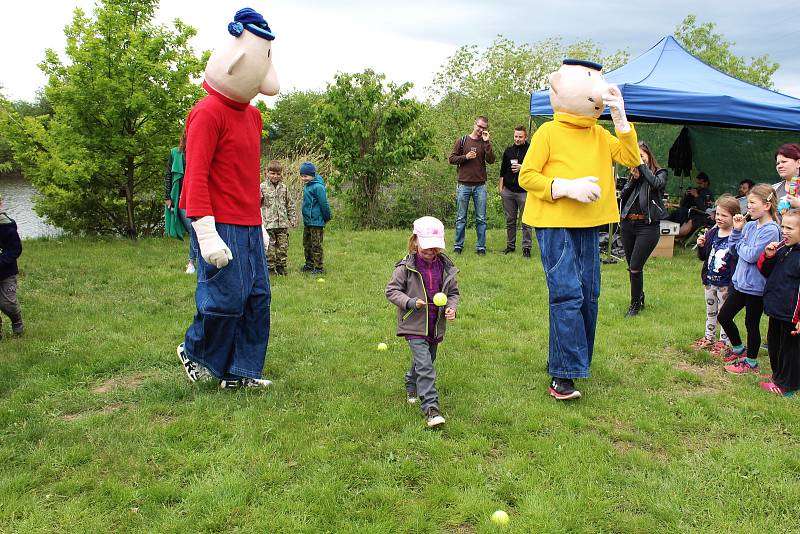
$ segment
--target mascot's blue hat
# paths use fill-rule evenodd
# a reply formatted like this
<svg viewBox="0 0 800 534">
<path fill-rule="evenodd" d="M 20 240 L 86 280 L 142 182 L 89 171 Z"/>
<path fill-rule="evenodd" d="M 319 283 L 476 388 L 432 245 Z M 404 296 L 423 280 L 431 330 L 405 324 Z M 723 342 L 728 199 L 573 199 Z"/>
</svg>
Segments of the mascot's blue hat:
<svg viewBox="0 0 800 534">
<path fill-rule="evenodd" d="M 245 29 L 262 38 L 268 40 L 274 40 L 275 37 L 263 16 L 251 8 L 243 8 L 236 12 L 233 22 L 229 23 L 228 28 L 229 33 L 236 37 L 242 34 Z"/>
<path fill-rule="evenodd" d="M 577 65 L 587 67 L 594 70 L 601 71 L 602 69 L 602 65 L 594 62 L 584 60 L 570 59 L 564 59 L 563 62 L 564 65 Z"/>
</svg>

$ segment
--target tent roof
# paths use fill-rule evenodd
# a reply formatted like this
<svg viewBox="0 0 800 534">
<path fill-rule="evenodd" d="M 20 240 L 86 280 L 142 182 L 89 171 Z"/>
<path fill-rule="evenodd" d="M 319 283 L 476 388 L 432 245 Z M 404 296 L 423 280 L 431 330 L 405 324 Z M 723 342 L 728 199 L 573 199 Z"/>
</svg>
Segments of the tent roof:
<svg viewBox="0 0 800 534">
<path fill-rule="evenodd" d="M 624 96 L 627 116 L 631 121 L 711 125 L 725 127 L 800 131 L 800 99 L 756 86 L 728 75 L 706 64 L 688 52 L 671 36 L 666 36 L 650 49 L 627 64 L 604 75 L 606 80 L 619 86 Z M 549 90 L 545 89 L 531 94 L 531 115 L 553 115 L 549 100 Z M 602 118 L 608 118 L 607 112 Z"/>
</svg>

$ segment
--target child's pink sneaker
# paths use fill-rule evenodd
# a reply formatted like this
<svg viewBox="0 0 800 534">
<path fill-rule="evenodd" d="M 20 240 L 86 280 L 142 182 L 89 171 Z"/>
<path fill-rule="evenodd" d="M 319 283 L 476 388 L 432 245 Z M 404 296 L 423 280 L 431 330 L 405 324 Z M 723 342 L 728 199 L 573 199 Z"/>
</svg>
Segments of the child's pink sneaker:
<svg viewBox="0 0 800 534">
<path fill-rule="evenodd" d="M 728 348 L 721 353 L 722 358 L 723 362 L 729 363 L 730 362 L 736 362 L 743 359 L 747 357 L 746 350 L 741 353 L 736 353 L 732 348 Z"/>
<path fill-rule="evenodd" d="M 726 365 L 724 368 L 728 373 L 741 375 L 742 374 L 758 374 L 760 370 L 758 363 L 752 365 L 744 359 L 730 365 Z"/>
<path fill-rule="evenodd" d="M 795 391 L 787 391 L 772 382 L 760 382 L 759 385 L 762 389 L 768 392 L 779 396 L 786 397 L 795 397 Z"/>
<path fill-rule="evenodd" d="M 708 349 L 711 354 L 715 356 L 720 356 L 731 347 L 727 342 L 721 340 L 714 343 L 710 349 Z"/>
<path fill-rule="evenodd" d="M 695 341 L 692 345 L 693 350 L 703 350 L 708 349 L 713 346 L 713 341 L 705 336 Z"/>
</svg>

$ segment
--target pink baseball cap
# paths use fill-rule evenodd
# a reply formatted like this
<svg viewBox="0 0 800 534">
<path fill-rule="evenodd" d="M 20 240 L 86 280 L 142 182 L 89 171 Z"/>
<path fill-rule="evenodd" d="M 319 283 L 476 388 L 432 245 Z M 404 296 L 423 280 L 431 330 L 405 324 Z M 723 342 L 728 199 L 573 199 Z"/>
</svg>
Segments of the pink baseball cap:
<svg viewBox="0 0 800 534">
<path fill-rule="evenodd" d="M 444 228 L 443 223 L 435 217 L 425 216 L 414 221 L 413 232 L 417 237 L 420 248 L 424 249 L 433 248 L 445 249 Z"/>
</svg>

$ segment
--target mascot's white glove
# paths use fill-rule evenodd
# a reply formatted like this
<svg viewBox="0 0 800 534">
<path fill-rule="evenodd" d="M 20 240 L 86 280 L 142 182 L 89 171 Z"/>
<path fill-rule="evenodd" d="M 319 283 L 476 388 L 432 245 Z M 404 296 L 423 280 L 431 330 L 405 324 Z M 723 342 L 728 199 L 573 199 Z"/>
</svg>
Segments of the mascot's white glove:
<svg viewBox="0 0 800 534">
<path fill-rule="evenodd" d="M 263 241 L 265 251 L 269 246 L 270 238 L 268 233 L 262 223 L 261 228 Z"/>
<path fill-rule="evenodd" d="M 231 251 L 216 231 L 214 216 L 205 216 L 193 222 L 192 225 L 196 233 L 199 247 L 201 255 L 205 261 L 219 269 L 225 267 L 233 258 Z"/>
<path fill-rule="evenodd" d="M 556 199 L 565 197 L 573 199 L 583 203 L 593 202 L 599 199 L 601 195 L 601 189 L 597 184 L 598 178 L 593 176 L 587 176 L 582 178 L 572 179 L 568 179 L 554 178 L 551 187 L 552 199 Z"/>
<path fill-rule="evenodd" d="M 620 90 L 616 85 L 610 84 L 608 87 L 608 92 L 602 95 L 604 105 L 609 107 L 613 122 L 617 133 L 625 133 L 629 132 L 631 128 L 626 116 L 624 105 L 624 101 Z"/>
</svg>

